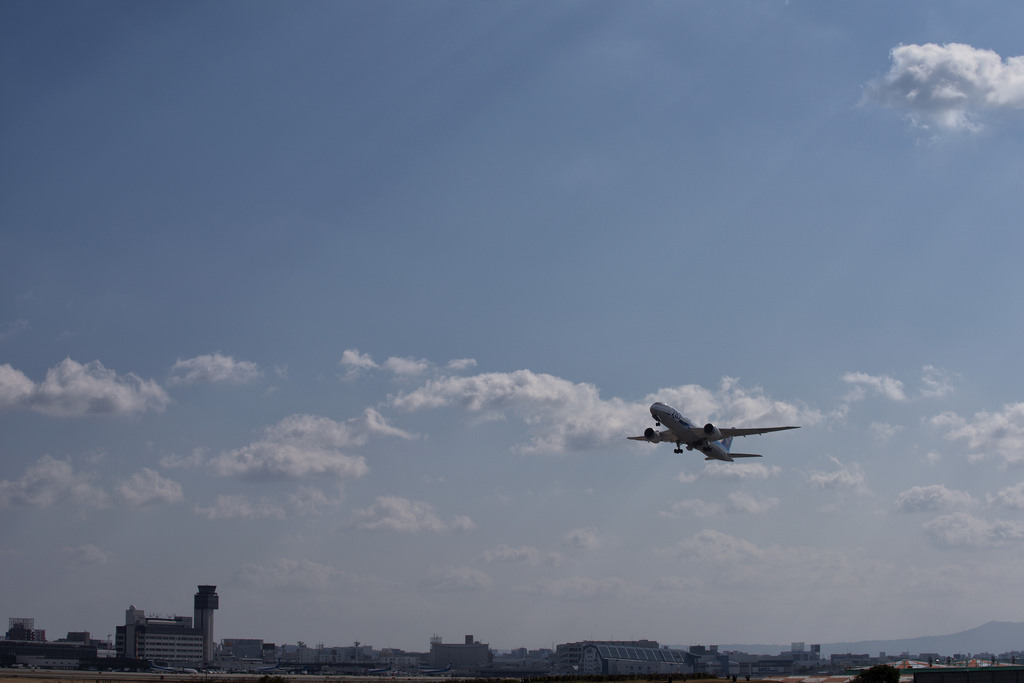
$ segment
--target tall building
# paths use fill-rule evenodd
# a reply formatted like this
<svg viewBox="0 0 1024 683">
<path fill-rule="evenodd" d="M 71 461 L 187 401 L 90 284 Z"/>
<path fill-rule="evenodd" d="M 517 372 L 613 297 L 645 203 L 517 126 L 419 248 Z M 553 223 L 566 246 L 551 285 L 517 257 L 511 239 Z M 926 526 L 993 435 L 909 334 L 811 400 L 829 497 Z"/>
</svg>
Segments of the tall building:
<svg viewBox="0 0 1024 683">
<path fill-rule="evenodd" d="M 212 662 L 214 658 L 214 639 L 213 635 L 214 621 L 214 610 L 219 609 L 219 597 L 216 591 L 216 586 L 210 585 L 198 585 L 198 591 L 194 597 L 194 626 L 202 633 L 203 641 L 202 662 Z"/>
</svg>

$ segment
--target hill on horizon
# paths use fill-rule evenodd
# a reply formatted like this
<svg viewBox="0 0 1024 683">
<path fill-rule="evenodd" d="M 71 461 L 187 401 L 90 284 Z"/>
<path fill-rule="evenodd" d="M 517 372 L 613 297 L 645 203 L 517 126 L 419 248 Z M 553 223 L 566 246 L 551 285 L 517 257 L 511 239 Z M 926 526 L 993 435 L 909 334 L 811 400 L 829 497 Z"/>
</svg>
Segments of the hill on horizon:
<svg viewBox="0 0 1024 683">
<path fill-rule="evenodd" d="M 944 656 L 985 653 L 997 655 L 1013 651 L 1024 651 L 1024 622 L 1007 622 L 991 621 L 978 627 L 954 634 L 885 640 L 866 640 L 850 642 L 821 643 L 821 657 L 827 658 L 834 654 L 850 653 L 877 656 L 882 652 L 889 656 L 907 653 L 913 658 L 922 653 L 936 653 Z M 791 645 L 729 644 L 719 646 L 719 650 L 732 650 L 754 654 L 777 654 L 790 651 Z M 814 642 L 806 641 L 806 648 Z"/>
</svg>

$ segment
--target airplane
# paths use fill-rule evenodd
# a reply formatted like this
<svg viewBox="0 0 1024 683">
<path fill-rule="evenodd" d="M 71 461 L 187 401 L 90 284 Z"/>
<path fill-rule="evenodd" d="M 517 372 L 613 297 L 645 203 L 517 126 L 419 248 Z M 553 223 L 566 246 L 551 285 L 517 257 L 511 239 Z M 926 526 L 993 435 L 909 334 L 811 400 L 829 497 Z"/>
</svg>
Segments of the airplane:
<svg viewBox="0 0 1024 683">
<path fill-rule="evenodd" d="M 270 666 L 263 667 L 255 669 L 258 672 L 267 672 L 274 671 L 278 670 L 281 666 L 281 659 L 278 659 L 276 663 Z"/>
<path fill-rule="evenodd" d="M 446 673 L 452 670 L 452 663 L 449 663 L 446 667 L 442 668 L 430 669 L 421 668 L 419 671 L 420 674 L 431 676 L 434 675 L 438 675 Z"/>
<path fill-rule="evenodd" d="M 385 667 L 367 670 L 366 673 L 370 675 L 382 675 L 390 671 L 392 664 L 389 662 Z"/>
<path fill-rule="evenodd" d="M 673 408 L 662 402 L 655 402 L 649 408 L 658 428 L 663 425 L 668 428 L 661 431 L 648 427 L 642 436 L 626 437 L 631 440 L 646 441 L 652 443 L 671 442 L 676 444 L 674 452 L 678 454 L 683 452 L 683 446 L 687 450 L 698 450 L 706 456 L 705 460 L 718 460 L 730 462 L 737 458 L 763 457 L 759 454 L 730 453 L 733 437 L 763 434 L 771 432 L 800 428 L 795 426 L 760 428 L 718 428 L 708 422 L 702 429 Z"/>
<path fill-rule="evenodd" d="M 150 660 L 149 663 L 152 670 L 158 672 L 192 674 L 198 674 L 198 670 L 193 668 L 161 666 Z"/>
</svg>

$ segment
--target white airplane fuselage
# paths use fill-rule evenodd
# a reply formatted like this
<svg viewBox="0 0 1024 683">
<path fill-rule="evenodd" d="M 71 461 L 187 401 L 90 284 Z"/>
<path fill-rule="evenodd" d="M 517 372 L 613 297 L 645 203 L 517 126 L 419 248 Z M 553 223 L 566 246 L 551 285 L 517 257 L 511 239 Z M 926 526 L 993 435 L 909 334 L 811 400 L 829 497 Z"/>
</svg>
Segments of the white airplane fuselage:
<svg viewBox="0 0 1024 683">
<path fill-rule="evenodd" d="M 722 441 L 711 440 L 717 430 L 713 429 L 709 432 L 705 432 L 705 428 L 699 427 L 672 407 L 660 402 L 655 402 L 649 409 L 656 422 L 669 429 L 676 441 L 677 448 L 685 445 L 687 450 L 697 449 L 704 453 L 707 458 L 733 462 L 728 450 L 732 441 L 731 437 Z M 661 440 L 672 440 L 662 437 Z M 653 429 L 649 432 L 656 434 Z"/>
</svg>

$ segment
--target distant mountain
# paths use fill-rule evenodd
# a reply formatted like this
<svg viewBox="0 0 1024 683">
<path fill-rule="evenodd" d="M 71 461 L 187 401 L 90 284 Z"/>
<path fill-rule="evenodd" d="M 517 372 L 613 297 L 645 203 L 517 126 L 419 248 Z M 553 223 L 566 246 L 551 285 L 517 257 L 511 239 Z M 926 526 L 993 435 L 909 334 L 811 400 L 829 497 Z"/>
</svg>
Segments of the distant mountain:
<svg viewBox="0 0 1024 683">
<path fill-rule="evenodd" d="M 1024 652 L 1024 622 L 1000 622 L 992 621 L 976 628 L 954 634 L 889 640 L 869 640 L 853 642 L 821 643 L 821 657 L 827 658 L 834 654 L 852 653 L 878 656 L 881 651 L 889 655 L 897 655 L 906 652 L 913 656 L 922 653 L 936 653 L 943 655 L 989 653 L 997 655 L 1015 650 Z M 755 654 L 776 654 L 789 651 L 792 645 L 730 644 L 718 646 L 720 650 L 733 650 Z M 814 641 L 806 641 L 807 648 Z"/>
</svg>

